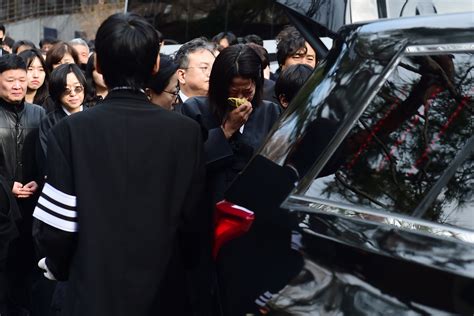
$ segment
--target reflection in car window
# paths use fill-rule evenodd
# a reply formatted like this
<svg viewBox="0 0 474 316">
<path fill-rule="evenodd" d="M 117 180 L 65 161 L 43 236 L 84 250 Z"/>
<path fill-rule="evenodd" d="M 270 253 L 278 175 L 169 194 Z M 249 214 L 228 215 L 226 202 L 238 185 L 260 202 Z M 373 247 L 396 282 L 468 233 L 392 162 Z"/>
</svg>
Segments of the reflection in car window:
<svg viewBox="0 0 474 316">
<path fill-rule="evenodd" d="M 474 68 L 474 55 L 467 53 L 458 54 L 404 57 L 367 108 L 341 146 L 343 157 L 335 172 L 329 175 L 323 174 L 314 181 L 306 194 L 313 197 L 411 215 L 422 208 L 422 218 L 431 221 L 474 230 L 474 162 L 473 151 L 467 144 L 473 135 L 474 119 Z M 423 208 L 418 205 L 424 200 L 429 200 L 429 204 Z M 439 189 L 439 183 L 444 181 L 445 185 Z M 451 169 L 449 178 L 444 174 Z M 431 200 L 425 197 L 435 194 Z M 453 165 L 456 157 L 458 163 Z"/>
</svg>

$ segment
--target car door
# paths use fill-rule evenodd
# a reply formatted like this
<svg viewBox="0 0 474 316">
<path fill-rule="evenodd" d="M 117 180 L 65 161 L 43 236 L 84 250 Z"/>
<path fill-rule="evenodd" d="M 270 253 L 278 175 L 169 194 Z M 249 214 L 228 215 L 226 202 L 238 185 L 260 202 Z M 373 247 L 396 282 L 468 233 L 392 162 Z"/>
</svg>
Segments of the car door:
<svg viewBox="0 0 474 316">
<path fill-rule="evenodd" d="M 266 303 L 271 310 L 290 312 L 295 310 L 344 312 L 358 311 L 362 314 L 382 314 L 390 309 L 399 314 L 444 312 L 457 313 L 472 313 L 474 309 L 470 294 L 474 286 L 473 115 L 473 28 L 470 13 L 430 17 L 418 17 L 344 27 L 329 56 L 318 67 L 272 132 L 264 146 L 234 183 L 226 195 L 228 200 L 253 210 L 256 219 L 271 225 L 289 225 L 296 231 L 294 240 L 305 261 L 305 266 L 297 277 Z M 429 285 L 435 279 L 436 286 Z"/>
</svg>

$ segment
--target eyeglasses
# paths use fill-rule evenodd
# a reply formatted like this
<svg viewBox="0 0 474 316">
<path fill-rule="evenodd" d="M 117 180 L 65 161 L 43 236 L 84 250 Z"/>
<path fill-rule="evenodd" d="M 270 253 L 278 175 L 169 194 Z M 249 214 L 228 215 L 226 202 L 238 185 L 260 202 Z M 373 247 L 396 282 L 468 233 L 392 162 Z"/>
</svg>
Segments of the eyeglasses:
<svg viewBox="0 0 474 316">
<path fill-rule="evenodd" d="M 201 70 L 203 74 L 208 75 L 206 74 L 210 74 L 211 70 L 211 67 L 209 66 L 197 66 L 193 67 L 188 67 L 183 69 L 189 69 L 194 68 L 199 69 Z"/>
<path fill-rule="evenodd" d="M 178 96 L 180 91 L 180 89 L 178 88 L 174 91 L 169 91 L 163 90 L 163 92 L 167 93 L 174 96 Z"/>
<path fill-rule="evenodd" d="M 84 87 L 82 86 L 77 86 L 72 89 L 68 88 L 65 89 L 63 95 L 65 96 L 70 95 L 73 91 L 76 94 L 78 94 L 84 91 Z"/>
<path fill-rule="evenodd" d="M 180 89 L 179 84 L 177 84 L 175 88 L 175 91 L 171 91 L 163 90 L 163 92 L 167 93 L 176 97 L 179 95 Z"/>
</svg>

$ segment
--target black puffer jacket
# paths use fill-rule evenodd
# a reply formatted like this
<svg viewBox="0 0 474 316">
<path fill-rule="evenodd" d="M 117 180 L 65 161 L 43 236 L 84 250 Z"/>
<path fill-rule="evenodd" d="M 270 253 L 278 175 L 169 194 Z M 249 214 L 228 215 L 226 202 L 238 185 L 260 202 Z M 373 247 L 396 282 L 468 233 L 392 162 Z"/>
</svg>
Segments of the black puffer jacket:
<svg viewBox="0 0 474 316">
<path fill-rule="evenodd" d="M 20 182 L 25 184 L 31 181 L 39 181 L 39 175 L 36 160 L 36 146 L 38 146 L 38 128 L 41 120 L 45 115 L 44 109 L 34 104 L 24 103 L 13 105 L 0 98 L 0 174 L 4 177 L 11 189 L 14 181 Z"/>
</svg>

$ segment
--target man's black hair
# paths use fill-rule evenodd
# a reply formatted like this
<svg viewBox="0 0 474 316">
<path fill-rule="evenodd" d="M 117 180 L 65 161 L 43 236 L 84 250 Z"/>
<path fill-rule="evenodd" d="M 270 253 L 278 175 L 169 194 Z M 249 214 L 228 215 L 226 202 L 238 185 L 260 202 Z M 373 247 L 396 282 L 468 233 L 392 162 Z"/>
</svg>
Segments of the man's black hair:
<svg viewBox="0 0 474 316">
<path fill-rule="evenodd" d="M 125 86 L 135 89 L 142 89 L 151 77 L 156 63 L 159 52 L 159 40 L 158 35 L 154 27 L 141 16 L 131 13 L 119 13 L 111 16 L 102 23 L 97 32 L 95 42 L 95 46 L 98 67 L 104 78 L 106 85 L 110 88 Z"/>
<path fill-rule="evenodd" d="M 199 37 L 201 38 L 196 38 L 189 41 L 183 44 L 176 53 L 174 59 L 176 63 L 180 69 L 186 69 L 189 65 L 189 57 L 188 59 L 189 54 L 202 50 L 207 50 L 214 55 L 214 52 L 217 48 L 215 44 L 209 41 L 205 38 Z"/>
<path fill-rule="evenodd" d="M 2 73 L 9 70 L 22 69 L 26 71 L 27 69 L 26 65 L 23 59 L 17 55 L 15 54 L 5 54 L 7 55 L 0 56 L 0 73 Z"/>
<path fill-rule="evenodd" d="M 39 43 L 39 47 L 42 48 L 43 45 L 46 44 L 51 44 L 53 45 L 59 41 L 60 40 L 50 37 L 46 37 L 42 39 L 41 39 Z"/>
<path fill-rule="evenodd" d="M 294 55 L 298 50 L 303 49 L 306 51 L 305 40 L 299 31 L 293 26 L 286 26 L 277 36 L 276 41 L 277 39 L 277 51 L 276 55 L 277 61 L 280 67 L 284 64 L 287 58 Z"/>
<path fill-rule="evenodd" d="M 79 82 L 84 88 L 84 97 L 87 93 L 87 83 L 83 73 L 80 67 L 76 64 L 62 64 L 53 70 L 50 77 L 49 84 L 49 93 L 52 99 L 55 103 L 56 107 L 61 107 L 60 100 L 64 93 L 67 85 L 67 75 L 72 72 L 77 78 Z"/>
<path fill-rule="evenodd" d="M 3 34 L 6 35 L 5 32 L 6 34 L 6 29 L 4 24 L 0 24 L 0 31 L 3 31 Z"/>
<path fill-rule="evenodd" d="M 291 102 L 294 97 L 306 81 L 313 71 L 313 68 L 308 65 L 304 64 L 295 64 L 291 65 L 283 70 L 277 80 L 274 88 L 276 97 L 279 98 L 282 94 L 288 102 Z"/>
<path fill-rule="evenodd" d="M 212 38 L 212 41 L 217 44 L 223 39 L 227 39 L 229 46 L 232 45 L 237 44 L 237 38 L 235 34 L 229 31 L 227 32 L 221 32 L 216 35 Z"/>
<path fill-rule="evenodd" d="M 263 39 L 259 36 L 255 34 L 249 34 L 244 37 L 244 41 L 246 44 L 250 43 L 254 43 L 261 46 L 265 46 L 264 45 Z"/>
<path fill-rule="evenodd" d="M 7 47 L 13 48 L 13 46 L 15 42 L 16 41 L 12 38 L 8 36 L 4 36 L 6 37 L 3 40 L 3 44 L 9 46 Z"/>
</svg>

